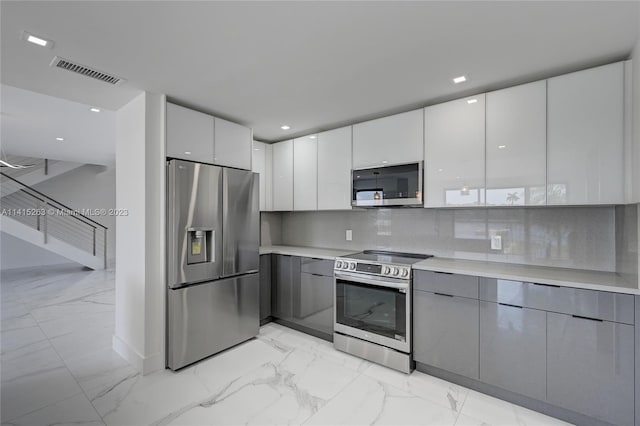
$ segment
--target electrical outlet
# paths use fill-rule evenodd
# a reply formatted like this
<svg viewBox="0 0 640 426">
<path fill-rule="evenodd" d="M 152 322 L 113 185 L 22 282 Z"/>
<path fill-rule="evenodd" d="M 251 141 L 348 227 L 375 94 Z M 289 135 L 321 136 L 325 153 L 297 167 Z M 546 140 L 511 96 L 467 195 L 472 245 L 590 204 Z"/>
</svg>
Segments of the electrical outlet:
<svg viewBox="0 0 640 426">
<path fill-rule="evenodd" d="M 352 241 L 352 230 L 346 230 L 345 235 L 346 241 Z"/>
<path fill-rule="evenodd" d="M 502 250 L 502 243 L 501 236 L 499 235 L 495 235 L 491 237 L 491 249 L 494 250 Z"/>
</svg>

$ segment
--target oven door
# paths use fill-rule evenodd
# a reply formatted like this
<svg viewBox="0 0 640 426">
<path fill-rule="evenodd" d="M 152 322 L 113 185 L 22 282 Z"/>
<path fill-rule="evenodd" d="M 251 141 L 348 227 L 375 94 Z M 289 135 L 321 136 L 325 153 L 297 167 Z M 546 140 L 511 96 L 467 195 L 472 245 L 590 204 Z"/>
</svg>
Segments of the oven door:
<svg viewBox="0 0 640 426">
<path fill-rule="evenodd" d="M 410 354 L 411 343 L 410 339 L 411 323 L 411 293 L 410 284 L 405 281 L 369 276 L 364 277 L 359 275 L 340 272 L 335 272 L 335 320 L 334 331 L 392 348 Z"/>
</svg>

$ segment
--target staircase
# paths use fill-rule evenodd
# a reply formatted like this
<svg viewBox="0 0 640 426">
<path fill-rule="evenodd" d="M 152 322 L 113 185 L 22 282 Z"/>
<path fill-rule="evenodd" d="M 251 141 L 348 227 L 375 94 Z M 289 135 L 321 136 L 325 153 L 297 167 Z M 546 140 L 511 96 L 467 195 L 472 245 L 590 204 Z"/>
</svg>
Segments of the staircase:
<svg viewBox="0 0 640 426">
<path fill-rule="evenodd" d="M 29 186 L 33 186 L 44 181 L 68 172 L 84 165 L 80 163 L 35 158 L 13 155 L 3 155 L 1 159 L 13 165 L 28 165 L 32 167 L 15 169 L 7 167 L 1 169 L 3 173 L 15 179 L 17 179 L 23 184 Z"/>
<path fill-rule="evenodd" d="M 95 270 L 106 269 L 107 257 L 107 228 L 79 212 L 45 195 L 4 172 L 0 172 L 0 227 L 1 231 L 88 267 Z"/>
</svg>

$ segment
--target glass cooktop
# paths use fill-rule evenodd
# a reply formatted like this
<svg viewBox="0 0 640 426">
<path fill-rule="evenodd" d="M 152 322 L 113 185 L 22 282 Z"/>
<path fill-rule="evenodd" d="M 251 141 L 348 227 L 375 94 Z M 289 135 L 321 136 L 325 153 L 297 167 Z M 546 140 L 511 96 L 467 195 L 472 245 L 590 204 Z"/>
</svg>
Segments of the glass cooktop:
<svg viewBox="0 0 640 426">
<path fill-rule="evenodd" d="M 409 265 L 433 257 L 433 255 L 423 254 L 403 253 L 386 251 L 370 250 L 366 250 L 362 252 L 341 256 L 342 257 L 358 261 L 367 261 L 379 263 L 388 263 L 405 265 Z"/>
</svg>

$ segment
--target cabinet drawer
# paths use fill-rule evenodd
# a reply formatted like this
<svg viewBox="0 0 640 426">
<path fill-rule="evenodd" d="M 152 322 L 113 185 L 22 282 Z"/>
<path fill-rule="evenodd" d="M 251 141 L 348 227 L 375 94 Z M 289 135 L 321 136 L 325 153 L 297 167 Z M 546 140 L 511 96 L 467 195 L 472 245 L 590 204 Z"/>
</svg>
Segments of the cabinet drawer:
<svg viewBox="0 0 640 426">
<path fill-rule="evenodd" d="M 444 273 L 418 270 L 414 272 L 414 289 L 448 295 L 465 297 L 474 299 L 478 299 L 478 277 L 472 276 Z"/>
<path fill-rule="evenodd" d="M 538 309 L 545 310 L 546 304 L 545 299 L 548 297 L 553 297 L 552 292 L 558 287 L 550 287 L 534 286 L 527 282 L 488 278 L 480 278 L 479 285 L 479 298 L 485 301 Z"/>
<path fill-rule="evenodd" d="M 544 303 L 541 309 L 556 312 L 628 324 L 634 325 L 634 295 L 629 295 L 609 292 L 561 287 L 551 287 L 534 284 L 527 284 L 536 293 L 544 293 Z"/>
<path fill-rule="evenodd" d="M 634 296 L 630 295 L 601 291 L 572 288 L 498 279 L 480 278 L 480 300 L 502 303 L 561 313 L 634 325 Z"/>
<path fill-rule="evenodd" d="M 326 276 L 333 277 L 334 261 L 325 259 L 321 259 L 306 257 L 301 257 L 301 272 L 312 274 L 322 275 Z"/>
</svg>

